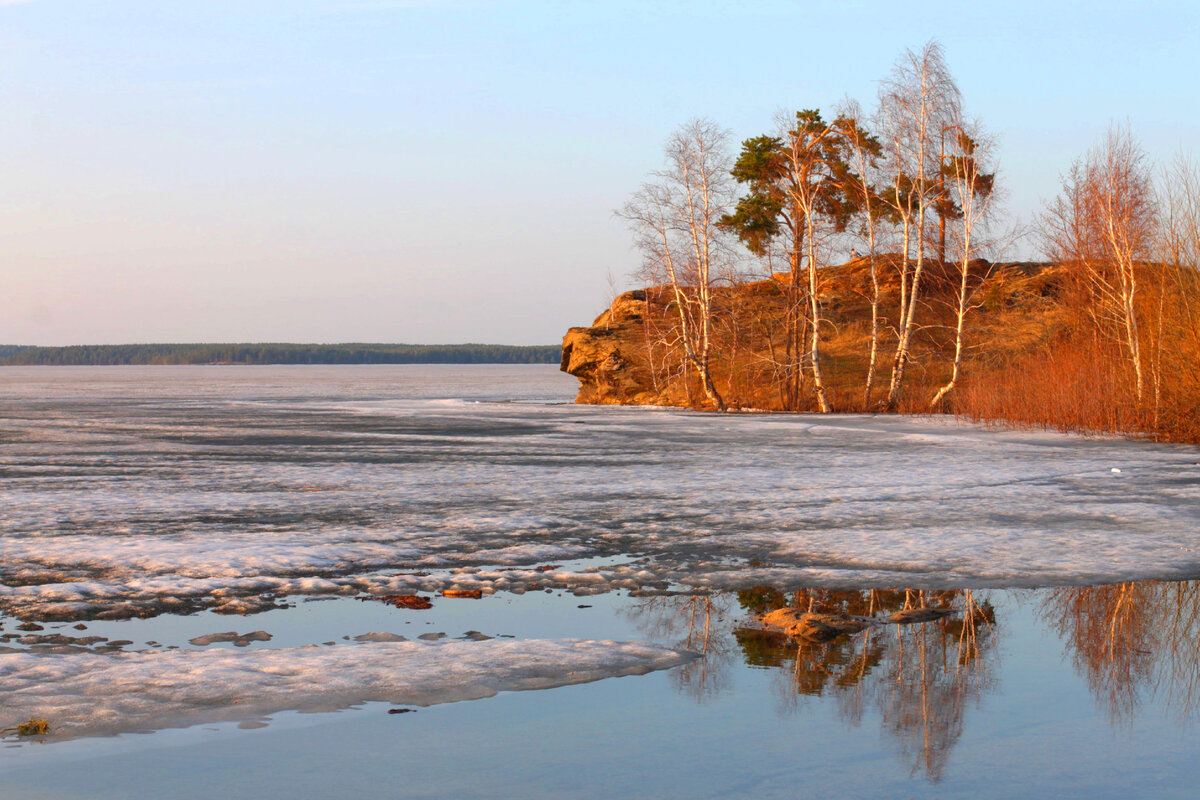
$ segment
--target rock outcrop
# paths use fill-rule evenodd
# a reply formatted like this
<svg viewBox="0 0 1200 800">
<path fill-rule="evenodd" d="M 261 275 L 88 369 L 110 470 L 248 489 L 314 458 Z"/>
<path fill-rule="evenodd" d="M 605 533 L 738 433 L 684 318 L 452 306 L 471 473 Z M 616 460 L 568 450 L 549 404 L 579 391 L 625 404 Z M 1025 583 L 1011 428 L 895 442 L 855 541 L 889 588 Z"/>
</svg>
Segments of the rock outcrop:
<svg viewBox="0 0 1200 800">
<path fill-rule="evenodd" d="M 580 379 L 581 384 L 576 403 L 596 404 L 674 405 L 686 400 L 656 384 L 649 365 L 646 326 L 649 303 L 647 290 L 636 290 L 622 294 L 588 327 L 575 327 L 568 330 L 563 340 L 561 370 Z"/>
<path fill-rule="evenodd" d="M 662 286 L 625 292 L 588 327 L 572 327 L 563 338 L 561 369 L 581 380 L 576 403 L 703 406 L 703 394 L 692 371 L 686 370 L 679 340 L 673 292 Z M 807 406 L 787 406 L 782 388 L 789 363 L 800 365 L 801 394 L 805 393 L 807 341 L 788 350 L 789 275 L 777 274 L 768 279 L 715 288 L 711 369 L 715 383 L 731 409 L 807 410 Z M 982 260 L 971 264 L 979 282 L 969 322 L 967 359 L 993 363 L 1049 343 L 1065 327 L 1059 299 L 1065 274 L 1059 265 L 1035 263 L 988 264 Z M 864 410 L 863 390 L 870 351 L 870 260 L 860 257 L 844 265 L 822 269 L 822 367 L 836 410 Z M 954 265 L 926 265 L 919 331 L 915 338 L 906 389 L 919 402 L 911 410 L 927 411 L 929 397 L 946 381 L 953 359 L 954 311 L 959 278 Z M 881 287 L 879 356 L 876 366 L 876 393 L 886 393 L 890 360 L 895 344 L 894 323 L 900 295 L 898 256 L 879 256 L 876 260 Z"/>
</svg>

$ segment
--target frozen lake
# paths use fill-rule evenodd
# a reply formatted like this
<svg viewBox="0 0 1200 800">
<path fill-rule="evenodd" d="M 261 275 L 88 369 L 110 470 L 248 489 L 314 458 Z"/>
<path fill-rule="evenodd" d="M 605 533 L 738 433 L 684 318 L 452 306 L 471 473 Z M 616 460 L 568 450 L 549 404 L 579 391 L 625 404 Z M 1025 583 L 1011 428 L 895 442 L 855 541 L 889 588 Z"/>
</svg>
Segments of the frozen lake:
<svg viewBox="0 0 1200 800">
<path fill-rule="evenodd" d="M 1135 578 L 1184 578 L 1200 574 L 1200 452 L 1196 448 L 986 429 L 942 419 L 855 416 L 713 415 L 664 409 L 585 407 L 569 404 L 575 382 L 549 366 L 514 367 L 216 367 L 7 369 L 0 373 L 0 475 L 4 482 L 0 610 L 33 618 L 113 617 L 207 608 L 241 611 L 272 605 L 272 596 L 476 588 L 486 591 L 521 591 L 533 583 L 582 593 L 678 586 L 733 589 L 756 585 L 976 587 L 1079 584 Z M 582 565 L 542 572 L 530 568 L 566 561 Z"/>
<path fill-rule="evenodd" d="M 587 752 L 610 769 L 635 768 L 654 753 L 631 752 L 633 740 L 677 764 L 642 794 L 781 796 L 824 775 L 826 794 L 971 792 L 993 746 L 1016 747 L 1022 725 L 1037 727 L 1022 764 L 995 761 L 988 767 L 1055 783 L 1105 770 L 1112 786 L 1134 787 L 1134 771 L 1114 773 L 1114 736 L 1138 729 L 1144 761 L 1184 780 L 1193 702 L 1182 641 L 1196 648 L 1191 579 L 1200 576 L 1200 449 L 987 428 L 940 419 L 701 414 L 678 410 L 574 406 L 575 380 L 548 366 L 6 368 L 0 371 L 0 660 L 2 728 L 41 712 L 59 725 L 45 746 L 9 740 L 0 769 L 20 796 L 102 796 L 88 778 L 95 758 L 153 793 L 157 762 L 194 777 L 205 790 L 232 785 L 193 775 L 186 759 L 224 759 L 264 797 L 293 753 L 341 755 L 361 771 L 363 792 L 402 762 L 426 777 L 398 796 L 550 796 L 504 768 L 510 762 L 572 797 L 640 793 L 639 784 L 594 783 L 591 795 L 550 772 Z M 940 603 L 960 616 L 810 651 L 757 630 L 752 613 L 786 602 L 851 607 L 871 588 L 908 589 L 879 603 Z M 760 759 L 713 774 L 701 754 L 720 748 L 755 758 L 742 738 L 750 721 L 778 729 L 793 751 L 811 741 L 842 741 L 835 765 L 801 778 L 780 740 L 756 740 Z M 960 667 L 965 589 L 982 594 L 995 612 L 970 669 Z M 538 753 L 499 732 L 511 725 L 565 725 L 561 702 L 588 719 Z M 892 696 L 868 672 L 902 685 L 931 671 L 910 663 L 919 636 L 923 662 L 942 664 L 938 694 Z M 1055 766 L 1044 760 L 1056 718 L 1091 749 Z M 491 732 L 478 779 L 441 772 Z M 434 598 L 434 608 L 415 612 L 350 598 L 415 593 Z M 1140 632 L 1096 644 L 1095 622 L 1115 615 Z M 416 730 L 423 742 L 377 746 L 390 767 L 370 760 L 371 740 Z M 250 735 L 265 755 L 261 778 L 236 754 Z M 379 715 L 377 703 L 423 706 L 420 715 Z M 364 705 L 366 710 L 332 718 L 291 713 Z M 1124 689 L 1102 679 L 1121 652 Z M 1046 686 L 1063 693 L 1063 707 L 1047 717 Z M 701 647 L 694 636 L 701 601 L 710 634 Z M 439 598 L 445 590 L 479 591 L 480 601 Z M 947 720 L 931 722 L 928 703 L 951 704 Z M 150 737 L 88 738 L 137 730 L 161 730 Z M 905 740 L 920 728 L 926 740 L 915 757 Z M 927 744 L 933 723 L 948 746 Z"/>
</svg>

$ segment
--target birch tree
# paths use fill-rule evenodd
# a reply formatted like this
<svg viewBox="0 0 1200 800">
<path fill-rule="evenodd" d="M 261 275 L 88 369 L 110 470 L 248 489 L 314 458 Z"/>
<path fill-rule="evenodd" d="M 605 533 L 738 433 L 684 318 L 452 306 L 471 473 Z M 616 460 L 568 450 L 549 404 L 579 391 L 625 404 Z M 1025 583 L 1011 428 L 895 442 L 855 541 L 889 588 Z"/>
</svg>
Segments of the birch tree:
<svg viewBox="0 0 1200 800">
<path fill-rule="evenodd" d="M 891 411 L 898 404 L 910 355 L 924 269 L 928 218 L 936 206 L 939 175 L 940 138 L 945 127 L 960 116 L 961 97 L 947 67 L 939 44 L 930 41 L 920 52 L 906 51 L 881 87 L 879 123 L 892 169 L 891 181 L 885 196 L 899 218 L 902 229 L 901 287 L 896 349 L 886 406 Z"/>
<path fill-rule="evenodd" d="M 1164 189 L 1161 193 L 1161 203 L 1165 217 L 1161 239 L 1163 251 L 1159 258 L 1170 270 L 1170 276 L 1164 276 L 1163 283 L 1170 286 L 1179 299 L 1180 311 L 1178 329 L 1188 338 L 1193 360 L 1190 371 L 1194 374 L 1200 366 L 1194 359 L 1200 359 L 1200 305 L 1195 300 L 1200 297 L 1200 165 L 1192 158 L 1181 153 L 1168 166 L 1163 176 Z"/>
<path fill-rule="evenodd" d="M 976 262 L 984 243 L 978 233 L 989 212 L 993 194 L 994 172 L 985 172 L 985 164 L 990 164 L 991 146 L 976 124 L 970 136 L 962 126 L 956 126 L 955 150 L 942 172 L 950 180 L 946 195 L 957 210 L 958 228 L 956 262 L 959 281 L 957 286 L 955 316 L 956 321 L 954 358 L 950 380 L 936 392 L 930 404 L 933 409 L 958 385 L 964 350 L 965 321 L 968 313 L 975 307 L 971 301 L 986 275 L 972 275 L 972 264 Z M 939 248 L 944 254 L 945 242 L 945 228 L 939 228 Z"/>
<path fill-rule="evenodd" d="M 865 244 L 871 283 L 870 307 L 871 311 L 868 369 L 865 381 L 863 398 L 864 408 L 870 408 L 877 369 L 880 327 L 881 286 L 877 260 L 881 227 L 886 220 L 887 208 L 875 185 L 881 178 L 880 160 L 884 152 L 879 139 L 860 126 L 858 121 L 863 118 L 863 111 L 856 101 L 846 101 L 839 116 L 839 122 L 846 144 L 847 157 L 853 176 L 847 183 L 847 193 L 855 198 L 861 223 L 858 234 Z"/>
<path fill-rule="evenodd" d="M 727 132 L 709 120 L 699 119 L 684 124 L 670 137 L 665 147 L 666 169 L 653 173 L 654 181 L 644 185 L 618 213 L 628 221 L 644 258 L 644 266 L 649 274 L 663 278 L 670 288 L 678 323 L 678 343 L 684 353 L 684 365 L 694 370 L 708 403 L 720 411 L 727 406 L 712 377 L 713 339 L 713 288 L 728 265 L 729 252 L 717 223 L 732 208 L 733 188 Z"/>
<path fill-rule="evenodd" d="M 1200 276 L 1200 167 L 1191 156 L 1180 151 L 1167 165 L 1159 177 L 1158 200 L 1160 215 L 1159 251 L 1156 255 L 1155 281 L 1157 298 L 1149 369 L 1154 398 L 1153 426 L 1157 429 L 1163 421 L 1162 412 L 1167 410 L 1168 425 L 1177 427 L 1195 427 L 1195 409 L 1200 403 Z M 1180 426 L 1183 417 L 1192 423 Z"/>
<path fill-rule="evenodd" d="M 1041 218 L 1049 257 L 1075 266 L 1082 273 L 1090 293 L 1090 313 L 1101 330 L 1119 340 L 1133 376 L 1135 398 L 1140 403 L 1144 396 L 1144 370 L 1138 312 L 1139 286 L 1138 265 L 1154 255 L 1158 229 L 1158 208 L 1148 159 L 1128 128 L 1113 126 L 1102 141 L 1072 167 L 1064 179 L 1062 191 Z"/>
</svg>

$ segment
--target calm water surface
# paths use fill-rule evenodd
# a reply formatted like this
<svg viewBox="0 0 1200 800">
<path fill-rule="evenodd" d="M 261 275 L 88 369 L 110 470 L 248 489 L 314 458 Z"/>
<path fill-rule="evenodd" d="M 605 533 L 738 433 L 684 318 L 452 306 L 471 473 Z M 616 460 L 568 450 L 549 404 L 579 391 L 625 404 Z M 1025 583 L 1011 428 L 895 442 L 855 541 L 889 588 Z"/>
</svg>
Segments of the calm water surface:
<svg viewBox="0 0 1200 800">
<path fill-rule="evenodd" d="M 327 714 L 276 713 L 270 720 L 41 743 L 8 739 L 0 753 L 0 784 L 6 797 L 307 797 L 349 793 L 393 797 L 1194 797 L 1200 704 L 1200 584 L 1189 580 L 1085 581 L 1097 564 L 1080 557 L 1067 585 L 1003 589 L 1003 578 L 978 570 L 963 577 L 853 586 L 865 565 L 841 561 L 808 567 L 816 582 L 799 583 L 780 554 L 737 539 L 734 531 L 660 499 L 662 527 L 639 552 L 628 524 L 620 503 L 607 496 L 561 514 L 587 522 L 554 528 L 552 492 L 530 485 L 533 509 L 512 489 L 437 508 L 456 525 L 439 527 L 422 509 L 413 467 L 345 457 L 387 433 L 382 451 L 403 450 L 407 430 L 346 428 L 348 417 L 404 419 L 450 403 L 441 444 L 424 440 L 420 454 L 446 451 L 458 466 L 431 462 L 441 477 L 516 473 L 551 480 L 555 461 L 578 471 L 562 448 L 564 426 L 595 419 L 626 429 L 598 445 L 610 461 L 632 458 L 637 439 L 666 435 L 640 425 L 638 415 L 673 425 L 662 412 L 592 409 L 547 422 L 572 395 L 575 380 L 539 367 L 209 368 L 0 370 L 6 582 L 29 590 L 2 620 L 6 635 L 23 619 L 39 619 L 46 634 L 80 635 L 71 626 L 86 619 L 87 634 L 134 642 L 126 649 L 192 647 L 188 640 L 217 631 L 262 629 L 273 636 L 247 649 L 338 643 L 363 631 L 504 637 L 648 640 L 706 654 L 674 670 L 389 714 L 383 703 Z M 342 579 L 373 590 L 395 568 L 381 550 L 378 570 L 326 563 L 327 588 L 275 596 L 232 617 L 201 598 L 178 614 L 162 603 L 184 591 L 184 577 L 155 560 L 184 557 L 204 541 L 216 543 L 206 559 L 189 562 L 193 580 L 215 580 L 245 557 L 236 540 L 280 552 L 258 570 L 279 584 L 322 572 L 308 537 L 326 537 L 362 549 L 365 530 L 379 546 L 428 546 L 427 582 L 446 570 L 504 563 L 496 531 L 520 518 L 537 530 L 562 579 L 507 590 L 493 581 L 482 600 L 435 599 L 434 608 L 416 612 L 353 599 Z M 1147 508 L 1166 503 L 1190 512 L 1193 452 L 1093 442 L 1078 445 L 1014 438 L 1012 447 L 1054 448 L 1072 467 L 1027 480 L 1033 495 L 1080 497 L 1092 490 L 1136 494 Z M 754 615 L 783 605 L 880 617 L 912 607 L 949 609 L 944 619 L 913 625 L 888 625 L 819 644 L 763 630 Z M 379 481 L 393 496 L 352 495 L 367 511 L 347 519 L 338 506 L 300 503 L 291 517 L 281 511 L 302 485 Z M 161 594 L 130 590 L 57 614 L 49 586 L 133 584 L 151 574 Z M 103 550 L 107 536 L 160 553 L 133 567 L 82 555 L 81 541 Z M 461 454 L 465 437 L 496 438 L 496 418 L 540 430 L 473 450 L 494 454 L 489 470 Z M 1110 522 L 1179 536 L 1178 550 L 1192 546 L 1177 517 L 1140 516 L 1126 507 Z M 488 546 L 475 562 L 452 561 L 435 543 L 469 527 Z M 728 514 L 777 532 L 778 521 L 736 493 L 724 495 Z M 1154 471 L 1151 479 L 1113 489 L 1099 482 L 1118 456 L 1125 474 Z M 689 446 L 717 417 L 668 431 L 672 448 Z M 250 498 L 234 496 L 235 484 L 257 474 L 275 488 Z M 661 529 L 709 528 L 704 538 L 673 546 Z M 306 441 L 271 442 L 280 434 L 272 419 L 306 427 Z M 62 544 L 53 563 L 33 563 L 33 541 Z M 458 411 L 464 402 L 490 408 L 487 427 Z M 755 454 L 729 450 L 714 461 L 742 462 L 744 480 Z M 316 430 L 340 431 L 354 441 L 313 442 Z M 783 458 L 768 447 L 778 428 L 760 440 L 761 459 Z M 308 450 L 304 457 L 281 461 L 274 448 Z M 599 594 L 579 576 L 609 575 Z M 539 564 L 542 553 L 512 557 L 516 566 Z M 913 500 L 885 510 L 917 517 Z M 749 427 L 729 433 L 729 443 L 758 435 Z M 157 537 L 188 543 L 180 550 L 160 549 Z M 1018 525 L 996 513 L 997 536 Z M 702 481 L 698 468 L 678 474 L 681 483 Z M 856 502 L 844 476 L 831 487 Z M 603 492 L 604 486 L 579 483 L 578 493 Z M 626 483 L 663 470 L 653 463 Z M 946 446 L 909 438 L 907 448 Z M 1183 554 L 1171 577 L 1190 569 Z M 615 473 L 588 473 L 598 485 Z M 808 493 L 826 491 L 808 476 Z M 180 438 L 190 420 L 197 436 Z"/>
</svg>

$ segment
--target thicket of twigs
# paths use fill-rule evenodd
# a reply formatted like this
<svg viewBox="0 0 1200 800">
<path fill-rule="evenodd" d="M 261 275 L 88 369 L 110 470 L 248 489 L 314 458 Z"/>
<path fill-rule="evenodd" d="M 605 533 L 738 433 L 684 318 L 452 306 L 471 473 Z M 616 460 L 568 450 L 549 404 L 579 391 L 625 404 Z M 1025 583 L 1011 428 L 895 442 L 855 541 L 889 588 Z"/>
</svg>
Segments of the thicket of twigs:
<svg viewBox="0 0 1200 800">
<path fill-rule="evenodd" d="M 1165 441 L 1200 442 L 1200 329 L 1196 313 L 1200 308 L 1200 283 L 1195 266 L 1159 262 L 1138 265 L 1140 284 L 1145 290 L 1134 306 L 1138 315 L 1145 380 L 1141 397 L 1137 391 L 1137 375 L 1127 347 L 1117 335 L 1098 324 L 1085 297 L 1070 297 L 1062 307 L 1068 323 L 1052 337 L 1025 352 L 1014 352 L 991 363 L 981 362 L 954 399 L 952 410 L 976 421 L 999 421 L 1087 433 L 1112 433 L 1150 436 Z"/>
<path fill-rule="evenodd" d="M 1200 205 L 1200 171 L 1182 155 L 1166 168 L 1156 171 L 1127 129 L 1113 128 L 1101 143 L 1074 165 L 1064 179 L 1062 192 L 1046 211 L 1039 225 L 1047 254 L 1062 261 L 1069 279 L 1061 302 L 1073 323 L 1046 345 L 977 375 L 955 403 L 959 410 L 977 419 L 1001 419 L 1081 431 L 1147 434 L 1165 440 L 1200 442 Z"/>
</svg>

